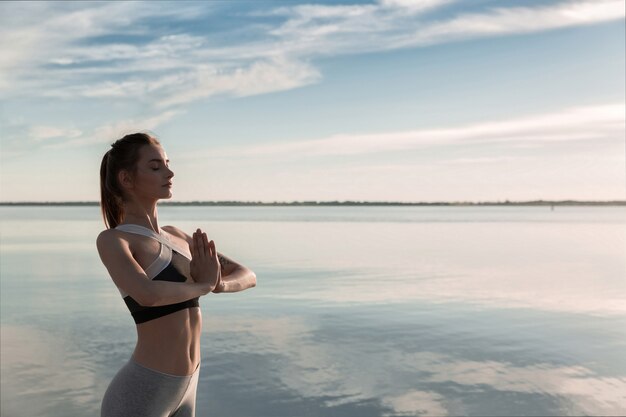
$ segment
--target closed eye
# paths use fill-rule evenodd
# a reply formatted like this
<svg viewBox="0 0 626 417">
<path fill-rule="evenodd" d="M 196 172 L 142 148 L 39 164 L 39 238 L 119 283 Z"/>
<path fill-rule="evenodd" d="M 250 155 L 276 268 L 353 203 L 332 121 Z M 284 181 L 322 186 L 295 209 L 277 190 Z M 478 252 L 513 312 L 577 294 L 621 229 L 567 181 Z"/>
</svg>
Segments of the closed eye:
<svg viewBox="0 0 626 417">
<path fill-rule="evenodd" d="M 161 165 L 165 165 L 165 167 L 169 168 L 169 159 L 164 161 L 160 159 L 151 159 L 151 160 L 147 162 L 153 163 L 157 163 L 155 164 L 157 165 L 149 167 L 156 172 L 160 167 Z"/>
</svg>

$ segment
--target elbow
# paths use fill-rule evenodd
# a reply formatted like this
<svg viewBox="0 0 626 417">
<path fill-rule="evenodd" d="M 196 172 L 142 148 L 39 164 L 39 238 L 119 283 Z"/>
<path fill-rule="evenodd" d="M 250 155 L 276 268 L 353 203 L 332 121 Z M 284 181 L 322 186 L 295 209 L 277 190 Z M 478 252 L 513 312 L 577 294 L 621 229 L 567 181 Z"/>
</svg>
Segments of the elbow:
<svg viewBox="0 0 626 417">
<path fill-rule="evenodd" d="M 239 285 L 238 284 L 239 289 L 235 291 L 242 291 L 256 286 L 257 282 L 256 274 L 253 271 L 246 267 L 241 267 L 242 276 L 240 274 Z"/>
<path fill-rule="evenodd" d="M 257 282 L 257 278 L 255 273 L 254 272 L 250 270 L 249 272 L 251 277 L 250 280 L 250 288 L 256 287 Z"/>
</svg>

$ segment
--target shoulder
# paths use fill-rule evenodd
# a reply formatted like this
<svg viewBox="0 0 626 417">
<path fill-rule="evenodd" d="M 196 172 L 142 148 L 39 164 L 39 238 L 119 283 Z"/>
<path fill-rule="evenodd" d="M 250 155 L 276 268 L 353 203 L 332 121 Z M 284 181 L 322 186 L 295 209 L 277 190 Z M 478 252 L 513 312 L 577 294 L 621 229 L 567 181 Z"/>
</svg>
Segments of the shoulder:
<svg viewBox="0 0 626 417">
<path fill-rule="evenodd" d="M 166 226 L 161 227 L 161 229 L 172 235 L 182 239 L 186 241 L 187 243 L 191 245 L 192 243 L 193 238 L 189 235 L 180 229 L 174 226 L 170 225 L 166 225 Z"/>
<path fill-rule="evenodd" d="M 97 245 L 99 246 L 104 243 L 110 243 L 115 240 L 119 237 L 119 233 L 117 230 L 110 228 L 112 229 L 106 229 L 100 232 L 97 237 L 96 240 Z"/>
<path fill-rule="evenodd" d="M 120 248 L 124 247 L 128 247 L 129 243 L 119 231 L 114 229 L 106 229 L 99 233 L 96 239 L 96 245 L 100 253 L 104 252 L 113 251 Z"/>
</svg>

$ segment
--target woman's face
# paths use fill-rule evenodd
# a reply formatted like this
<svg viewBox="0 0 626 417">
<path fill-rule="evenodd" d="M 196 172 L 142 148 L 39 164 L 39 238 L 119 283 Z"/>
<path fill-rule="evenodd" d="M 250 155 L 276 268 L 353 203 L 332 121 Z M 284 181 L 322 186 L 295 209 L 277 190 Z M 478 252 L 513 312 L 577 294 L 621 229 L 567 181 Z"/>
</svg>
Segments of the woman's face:
<svg viewBox="0 0 626 417">
<path fill-rule="evenodd" d="M 139 153 L 139 159 L 137 163 L 136 171 L 132 177 L 132 192 L 138 197 L 155 199 L 168 198 L 172 196 L 171 190 L 172 186 L 171 178 L 175 175 L 169 168 L 169 161 L 163 148 L 158 145 L 145 145 L 140 148 Z"/>
</svg>

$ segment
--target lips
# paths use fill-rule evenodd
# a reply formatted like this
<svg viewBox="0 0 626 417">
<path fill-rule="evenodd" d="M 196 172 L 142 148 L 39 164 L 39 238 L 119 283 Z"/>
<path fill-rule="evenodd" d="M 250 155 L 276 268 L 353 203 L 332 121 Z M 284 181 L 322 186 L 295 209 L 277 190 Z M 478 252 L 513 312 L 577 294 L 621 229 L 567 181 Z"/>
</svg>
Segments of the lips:
<svg viewBox="0 0 626 417">
<path fill-rule="evenodd" d="M 162 186 L 165 187 L 171 187 L 172 185 L 171 181 L 170 183 L 168 183 Z"/>
</svg>

